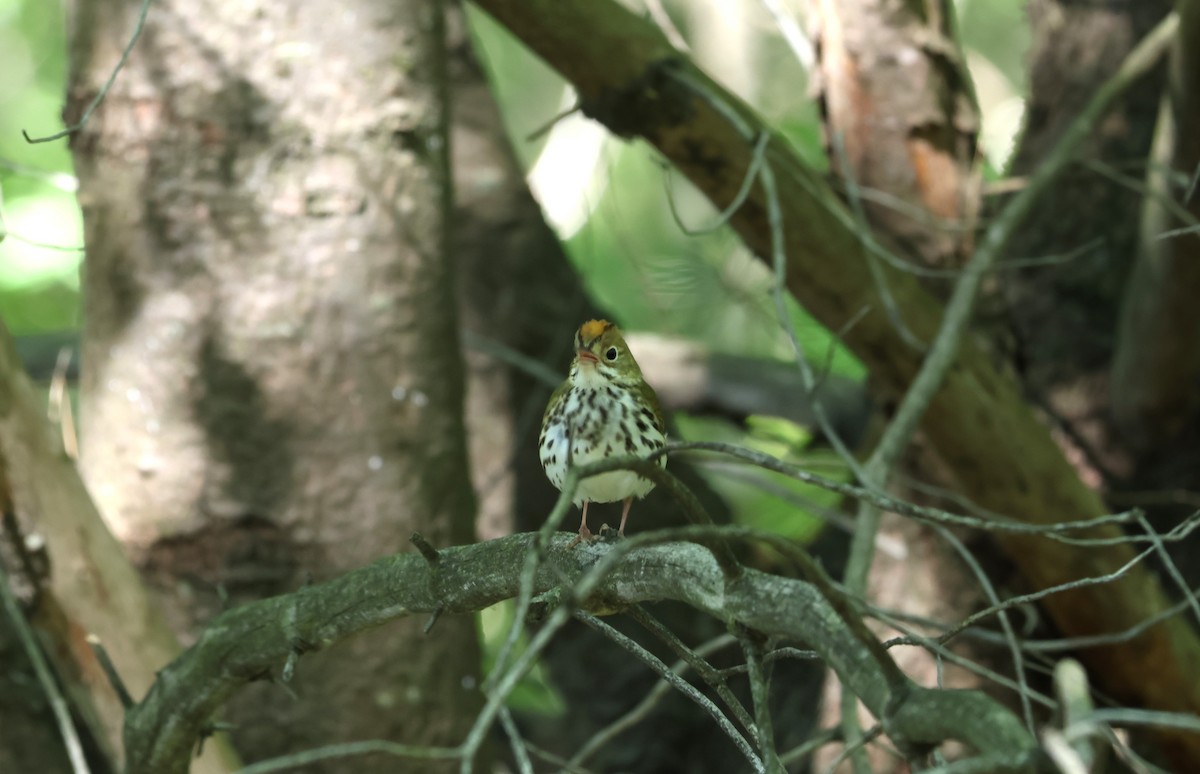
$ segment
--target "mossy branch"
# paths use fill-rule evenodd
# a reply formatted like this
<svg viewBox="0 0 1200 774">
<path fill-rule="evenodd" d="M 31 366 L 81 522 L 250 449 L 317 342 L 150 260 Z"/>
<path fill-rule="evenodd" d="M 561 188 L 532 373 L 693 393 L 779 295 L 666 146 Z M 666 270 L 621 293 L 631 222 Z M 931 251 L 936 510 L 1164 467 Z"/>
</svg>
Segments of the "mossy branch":
<svg viewBox="0 0 1200 774">
<path fill-rule="evenodd" d="M 147 695 L 127 712 L 125 730 L 128 766 L 130 772 L 186 772 L 194 747 L 220 706 L 246 683 L 278 675 L 297 654 L 327 648 L 359 632 L 411 615 L 469 613 L 518 595 L 526 555 L 537 548 L 538 534 L 519 534 L 479 544 L 442 548 L 434 565 L 418 552 L 391 556 L 330 581 L 227 611 L 214 620 L 194 645 L 161 671 Z M 568 550 L 572 535 L 555 532 L 533 581 L 535 594 L 575 584 L 600 562 L 611 562 L 612 569 L 581 604 L 586 609 L 609 611 L 652 600 L 678 600 L 729 623 L 736 622 L 766 635 L 808 642 L 882 721 L 889 734 L 912 745 L 933 745 L 947 739 L 959 739 L 983 753 L 1020 755 L 1036 749 L 1034 740 L 1013 714 L 979 692 L 930 690 L 888 676 L 870 650 L 811 583 L 747 570 L 729 581 L 710 551 L 691 542 L 664 542 L 678 537 L 720 539 L 751 536 L 738 528 L 690 527 L 640 535 L 620 542 L 600 541 Z"/>
</svg>

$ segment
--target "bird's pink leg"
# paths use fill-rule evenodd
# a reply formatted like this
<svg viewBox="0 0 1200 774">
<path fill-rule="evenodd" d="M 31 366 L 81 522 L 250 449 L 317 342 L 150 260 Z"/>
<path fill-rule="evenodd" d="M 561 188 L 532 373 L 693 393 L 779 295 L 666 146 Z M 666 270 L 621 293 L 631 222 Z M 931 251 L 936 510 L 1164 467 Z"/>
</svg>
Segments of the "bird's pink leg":
<svg viewBox="0 0 1200 774">
<path fill-rule="evenodd" d="M 588 507 L 590 503 L 588 500 L 583 502 L 581 522 L 578 536 L 569 544 L 568 549 L 573 548 L 581 542 L 588 542 L 593 539 L 593 535 L 586 523 Z"/>
<path fill-rule="evenodd" d="M 589 540 L 592 538 L 592 534 L 586 523 L 588 507 L 590 502 L 586 500 L 583 504 L 581 522 L 579 530 L 579 535 L 582 540 Z"/>
<path fill-rule="evenodd" d="M 622 516 L 619 527 L 618 534 L 623 537 L 624 535 L 624 529 L 631 507 L 634 498 L 631 496 L 624 500 Z"/>
</svg>

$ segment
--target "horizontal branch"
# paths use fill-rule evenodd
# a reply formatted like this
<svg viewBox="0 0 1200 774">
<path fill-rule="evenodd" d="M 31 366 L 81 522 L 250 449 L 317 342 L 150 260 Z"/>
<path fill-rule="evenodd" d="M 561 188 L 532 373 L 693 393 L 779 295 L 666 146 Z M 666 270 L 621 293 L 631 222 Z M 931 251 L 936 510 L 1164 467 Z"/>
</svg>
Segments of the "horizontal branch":
<svg viewBox="0 0 1200 774">
<path fill-rule="evenodd" d="M 433 563 L 420 553 L 397 554 L 332 580 L 227 611 L 215 619 L 192 647 L 161 671 L 147 695 L 126 714 L 125 739 L 129 772 L 185 772 L 192 751 L 218 708 L 246 683 L 280 674 L 300 654 L 328 647 L 357 633 L 406 616 L 436 612 L 468 614 L 518 594 L 526 553 L 536 548 L 537 534 L 519 534 L 483 543 L 442 549 Z M 892 737 L 914 745 L 931 745 L 956 738 L 983 753 L 1029 753 L 1035 743 L 1013 714 L 980 692 L 924 689 L 908 681 L 890 684 L 877 660 L 811 583 L 748 570 L 729 580 L 709 551 L 696 543 L 662 542 L 675 536 L 713 528 L 692 528 L 643 535 L 616 543 L 603 541 L 568 549 L 572 536 L 555 533 L 535 578 L 535 594 L 573 585 L 602 559 L 615 559 L 612 570 L 581 607 L 607 612 L 651 600 L 679 600 L 726 622 L 736 622 L 769 635 L 808 642 L 881 720 Z"/>
</svg>

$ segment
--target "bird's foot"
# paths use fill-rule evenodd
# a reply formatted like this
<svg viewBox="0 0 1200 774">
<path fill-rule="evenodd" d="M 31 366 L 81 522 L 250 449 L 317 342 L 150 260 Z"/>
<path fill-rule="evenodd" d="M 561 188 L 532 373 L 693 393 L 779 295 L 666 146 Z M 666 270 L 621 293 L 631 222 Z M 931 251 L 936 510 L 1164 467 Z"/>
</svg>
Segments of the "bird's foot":
<svg viewBox="0 0 1200 774">
<path fill-rule="evenodd" d="M 567 547 L 568 551 L 581 543 L 586 542 L 591 542 L 596 539 L 596 538 L 586 525 L 581 525 L 578 534 Z"/>
</svg>

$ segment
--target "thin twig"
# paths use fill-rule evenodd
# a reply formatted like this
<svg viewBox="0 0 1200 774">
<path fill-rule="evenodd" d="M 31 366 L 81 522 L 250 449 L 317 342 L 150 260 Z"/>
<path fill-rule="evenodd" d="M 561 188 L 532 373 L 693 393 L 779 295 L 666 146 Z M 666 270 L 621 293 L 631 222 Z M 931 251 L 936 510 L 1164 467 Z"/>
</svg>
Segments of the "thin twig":
<svg viewBox="0 0 1200 774">
<path fill-rule="evenodd" d="M 1020 688 L 1019 695 L 1026 726 L 1032 734 L 1036 732 L 1032 709 L 1028 696 L 1028 683 L 1021 649 L 1006 611 L 998 609 L 997 614 L 1013 663 L 1013 670 Z M 959 555 L 979 582 L 980 586 L 991 605 L 996 607 L 1001 603 L 994 586 L 983 569 L 975 558 L 962 542 L 946 528 L 939 525 L 933 525 L 936 531 Z"/>
<path fill-rule="evenodd" d="M 1093 546 L 1133 545 L 1153 542 L 1160 540 L 1165 543 L 1181 542 L 1200 524 L 1200 510 L 1196 510 L 1165 534 L 1152 537 L 1140 534 L 1123 534 L 1109 538 L 1095 538 L 1075 539 L 1061 535 L 1056 539 L 1068 545 Z M 901 475 L 897 477 L 906 485 L 924 494 L 945 499 L 986 521 L 997 520 L 1004 521 L 1005 517 L 997 512 L 980 506 L 967 497 L 956 491 L 923 482 L 909 476 Z M 1160 505 L 1185 505 L 1195 508 L 1200 502 L 1200 498 L 1191 499 L 1195 495 L 1183 489 L 1160 493 L 1164 496 L 1156 503 Z M 1123 523 L 1136 524 L 1143 514 L 1140 508 L 1120 512 Z M 1149 497 L 1137 499 L 1136 504 L 1140 506 L 1154 504 L 1153 493 L 1144 493 Z M 1131 503 L 1111 494 L 1108 499 Z"/>
<path fill-rule="evenodd" d="M 17 175 L 45 184 L 67 193 L 76 193 L 79 188 L 78 178 L 71 174 L 64 172 L 54 172 L 6 158 L 0 157 L 0 169 L 6 169 Z"/>
<path fill-rule="evenodd" d="M 722 210 L 711 224 L 705 226 L 693 228 L 683 223 L 670 187 L 671 179 L 667 168 L 664 168 L 664 191 L 669 210 L 676 225 L 686 236 L 693 237 L 713 232 L 725 226 L 747 199 L 757 179 L 764 160 L 766 145 L 770 138 L 770 133 L 763 131 L 755 142 L 753 154 L 749 165 L 737 192 L 729 204 Z"/>
<path fill-rule="evenodd" d="M 662 661 L 631 639 L 596 617 L 582 612 L 576 612 L 576 617 L 636 656 L 676 689 L 697 704 L 714 719 L 718 726 L 734 743 L 756 772 L 766 772 L 763 761 L 756 755 L 746 740 L 714 703 L 673 671 Z"/>
<path fill-rule="evenodd" d="M 573 755 L 571 759 L 560 764 L 569 770 L 577 770 L 597 751 L 617 737 L 621 733 L 645 718 L 668 694 L 672 687 L 671 683 L 660 679 L 636 706 L 595 734 Z M 702 658 L 735 642 L 735 638 L 727 634 L 713 639 L 695 649 L 694 653 Z M 685 660 L 681 659 L 671 666 L 672 671 L 681 676 L 690 666 Z"/>
<path fill-rule="evenodd" d="M 463 754 L 461 748 L 454 748 L 408 745 L 400 744 L 384 740 L 365 740 L 335 744 L 310 749 L 257 762 L 238 770 L 236 774 L 266 774 L 294 769 L 309 764 L 330 760 L 335 760 L 370 754 L 382 754 L 400 758 L 427 759 L 457 759 Z"/>
<path fill-rule="evenodd" d="M 869 485 L 858 459 L 846 445 L 828 418 L 817 392 L 818 384 L 787 310 L 786 299 L 786 256 L 781 208 L 779 204 L 773 171 L 769 165 L 765 165 L 760 174 L 768 209 L 768 223 L 771 235 L 772 265 L 774 276 L 772 295 L 778 319 L 793 349 L 794 359 L 805 393 L 810 403 L 813 415 L 824 436 L 838 455 L 861 483 Z M 855 315 L 855 321 L 862 315 Z"/>
<path fill-rule="evenodd" d="M 36 675 L 38 681 L 47 699 L 63 740 L 74 774 L 89 774 L 89 769 L 81 742 L 71 717 L 69 708 L 45 659 L 10 587 L 7 573 L 0 563 L 0 595 L 3 599 L 3 604 Z"/>
<path fill-rule="evenodd" d="M 885 313 L 902 340 L 916 351 L 924 351 L 928 345 L 916 336 L 905 322 L 887 282 L 887 278 L 876 259 L 883 259 L 886 263 L 905 271 L 912 265 L 891 254 L 875 237 L 873 229 L 866 215 L 859 192 L 859 186 L 845 152 L 845 146 L 841 133 L 832 136 L 832 144 L 841 173 L 841 177 L 855 222 L 853 233 L 857 234 L 860 241 L 866 248 L 866 263 L 872 282 L 884 308 Z"/>
<path fill-rule="evenodd" d="M 525 137 L 526 142 L 535 142 L 555 128 L 557 124 L 574 114 L 581 111 L 581 106 L 578 102 L 561 111 L 543 124 L 536 128 Z"/>
<path fill-rule="evenodd" d="M 1124 726 L 1171 728 L 1200 733 L 1200 717 L 1192 713 L 1144 710 L 1132 708 L 1097 709 L 1085 719 L 1093 722 Z"/>
<path fill-rule="evenodd" d="M 498 340 L 468 331 L 462 331 L 463 342 L 470 348 L 495 358 L 551 388 L 556 387 L 562 380 L 561 375 L 549 367 L 542 361 L 524 354 Z"/>
<path fill-rule="evenodd" d="M 1052 595 L 1079 588 L 1113 582 L 1127 573 L 1158 549 L 1156 545 L 1152 545 L 1137 554 L 1111 573 L 1083 578 L 1048 587 L 1037 591 L 1012 597 L 1002 602 L 998 602 L 969 616 L 949 629 L 939 637 L 939 642 L 946 642 L 965 629 L 990 616 L 1020 605 L 1030 604 Z M 1200 520 L 1193 520 L 1186 531 L 1190 533 Z M 1186 599 L 1183 604 L 1191 604 Z"/>
<path fill-rule="evenodd" d="M 1167 551 L 1163 541 L 1155 530 L 1144 516 L 1138 519 L 1140 525 L 1151 540 L 1154 548 L 1167 573 L 1176 584 L 1184 599 L 1190 607 L 1197 622 L 1200 623 L 1200 602 L 1190 588 L 1175 562 Z"/>
<path fill-rule="evenodd" d="M 593 774 L 589 769 L 574 764 L 557 754 L 542 748 L 526 740 L 525 745 L 526 749 L 536 757 L 553 765 L 561 770 L 570 774 Z"/>
<path fill-rule="evenodd" d="M 1098 159 L 1086 159 L 1079 162 L 1085 167 L 1113 182 L 1137 194 L 1140 200 L 1152 200 L 1192 230 L 1200 229 L 1200 220 L 1182 204 L 1173 199 L 1170 194 L 1157 185 L 1148 185 L 1141 179 L 1122 173 L 1111 165 Z M 1173 170 L 1163 170 L 1168 173 Z"/>
<path fill-rule="evenodd" d="M 499 713 L 499 720 L 509 740 L 511 749 L 520 774 L 533 774 L 534 771 L 525 744 L 513 719 L 510 710 L 504 706 Z"/>
<path fill-rule="evenodd" d="M 133 700 L 101 640 L 94 634 L 88 634 L 86 640 L 97 659 L 110 685 L 116 694 L 123 709 L 127 710 L 134 704 Z"/>
<path fill-rule="evenodd" d="M 917 505 L 893 498 L 879 492 L 820 476 L 766 454 L 725 443 L 701 442 L 673 442 L 647 457 L 652 460 L 657 454 L 693 451 L 717 452 L 825 489 L 842 495 L 869 502 L 883 509 L 924 521 L 952 526 L 958 526 L 1003 533 L 1041 535 L 1059 541 L 1082 545 L 1104 545 L 1111 539 L 1066 539 L 1066 534 L 1111 524 L 1133 523 L 1141 513 L 1136 510 L 1082 519 L 1042 524 L 1032 524 L 998 516 L 994 519 L 982 519 Z"/>
<path fill-rule="evenodd" d="M 771 774 L 784 774 L 784 770 L 774 743 L 774 732 L 769 703 L 769 683 L 764 665 L 761 635 L 738 626 L 738 638 L 743 650 L 754 709 L 759 751 L 767 770 Z"/>
<path fill-rule="evenodd" d="M 821 656 L 814 650 L 804 650 L 792 647 L 780 647 L 763 654 L 764 663 L 770 663 L 787 658 L 802 660 L 817 660 Z M 739 664 L 720 670 L 719 674 L 723 677 L 730 677 L 748 672 L 747 664 Z"/>
<path fill-rule="evenodd" d="M 432 567 L 438 564 L 440 557 L 438 552 L 420 532 L 413 532 L 410 537 L 410 541 L 417 548 L 419 552 Z"/>
<path fill-rule="evenodd" d="M 795 762 L 811 754 L 821 747 L 841 739 L 841 727 L 831 727 L 818 732 L 809 739 L 792 749 L 782 754 L 779 759 L 785 765 Z"/>
<path fill-rule="evenodd" d="M 853 756 L 860 751 L 865 752 L 866 745 L 883 735 L 882 725 L 877 724 L 871 728 L 857 736 L 853 741 L 843 739 L 844 747 L 824 769 L 825 774 L 833 774 L 840 763 L 848 757 Z"/>
<path fill-rule="evenodd" d="M 815 59 L 813 45 L 794 18 L 787 12 L 780 0 L 760 0 L 772 17 L 781 35 L 802 67 L 806 70 L 812 69 Z"/>
<path fill-rule="evenodd" d="M 74 353 L 71 347 L 62 347 L 58 354 L 50 386 L 47 410 L 50 422 L 59 425 L 64 451 L 70 459 L 78 459 L 78 436 L 75 424 L 67 376 L 70 363 Z"/>
<path fill-rule="evenodd" d="M 669 16 L 660 0 L 646 0 L 646 7 L 649 15 L 673 47 L 680 51 L 685 52 L 690 50 L 685 39 Z"/>
<path fill-rule="evenodd" d="M 716 669 L 701 656 L 686 645 L 667 627 L 655 618 L 642 606 L 636 606 L 627 611 L 629 616 L 666 644 L 674 653 L 694 670 L 727 706 L 734 717 L 743 728 L 751 734 L 755 733 L 755 722 L 742 704 L 728 687 L 724 673 Z"/>
<path fill-rule="evenodd" d="M 1019 693 L 1024 689 L 1017 682 L 994 670 L 951 651 L 934 638 L 924 637 L 910 630 L 899 618 L 891 616 L 881 609 L 873 607 L 870 610 L 870 616 L 904 633 L 904 637 L 894 638 L 883 644 L 888 648 L 903 645 L 921 647 L 953 664 L 961 667 L 1000 686 Z M 1024 690 L 1032 700 L 1046 707 L 1053 708 L 1056 704 L 1051 698 L 1026 686 Z"/>
<path fill-rule="evenodd" d="M 95 110 L 108 93 L 128 59 L 143 30 L 151 0 L 142 0 L 134 30 L 118 62 L 111 73 L 108 79 L 84 111 L 78 122 L 56 133 L 41 137 L 33 138 L 23 129 L 22 134 L 26 141 L 31 144 L 48 142 L 65 137 L 82 129 L 86 124 Z"/>
</svg>

